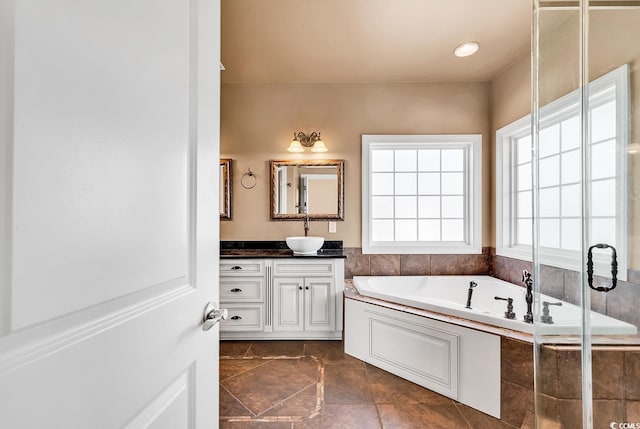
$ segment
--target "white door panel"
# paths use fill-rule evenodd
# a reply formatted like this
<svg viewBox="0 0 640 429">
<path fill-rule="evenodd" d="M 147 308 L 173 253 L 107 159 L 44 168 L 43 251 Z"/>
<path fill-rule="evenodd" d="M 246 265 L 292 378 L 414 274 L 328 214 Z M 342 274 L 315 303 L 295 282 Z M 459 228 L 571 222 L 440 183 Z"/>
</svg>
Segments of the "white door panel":
<svg viewBox="0 0 640 429">
<path fill-rule="evenodd" d="M 209 428 L 217 426 L 218 328 L 202 332 L 202 312 L 207 301 L 218 301 L 218 235 L 219 81 L 219 0 L 92 0 L 88 1 L 0 0 L 0 237 L 0 428 Z"/>
<path fill-rule="evenodd" d="M 148 22 L 144 14 L 159 9 L 153 0 L 131 1 L 74 3 L 72 13 L 57 2 L 16 2 L 15 67 L 15 145 L 13 149 L 13 185 L 18 192 L 13 195 L 12 304 L 12 328 L 17 329 L 63 315 L 76 310 L 178 278 L 186 280 L 188 265 L 188 209 L 190 135 L 196 132 L 189 127 L 190 67 L 189 48 L 190 20 L 188 3 L 183 0 L 168 1 Z M 68 299 L 57 300 L 62 288 Z M 84 39 L 82 43 L 75 42 L 79 35 Z"/>
<path fill-rule="evenodd" d="M 142 427 L 155 428 L 180 428 L 189 426 L 190 416 L 189 410 L 192 405 L 192 400 L 190 393 L 192 386 L 192 370 L 182 375 L 164 391 L 130 423 L 124 428 L 129 429 L 133 429 Z"/>
</svg>

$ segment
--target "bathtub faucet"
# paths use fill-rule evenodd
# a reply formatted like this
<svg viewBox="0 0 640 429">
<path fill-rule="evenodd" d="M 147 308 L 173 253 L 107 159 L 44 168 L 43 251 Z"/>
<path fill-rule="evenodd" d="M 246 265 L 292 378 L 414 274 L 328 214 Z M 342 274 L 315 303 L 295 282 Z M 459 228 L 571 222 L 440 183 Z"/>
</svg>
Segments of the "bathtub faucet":
<svg viewBox="0 0 640 429">
<path fill-rule="evenodd" d="M 477 283 L 471 280 L 468 291 L 468 295 L 467 299 L 466 306 L 465 308 L 469 309 L 473 308 L 471 306 L 471 302 L 473 291 L 473 287 L 474 289 L 477 285 Z"/>
<path fill-rule="evenodd" d="M 507 301 L 507 310 L 504 314 L 506 319 L 515 319 L 516 315 L 513 311 L 513 298 L 509 297 L 507 298 L 495 296 L 495 300 L 502 300 Z"/>
<path fill-rule="evenodd" d="M 532 291 L 533 283 L 532 274 L 525 270 L 523 270 L 523 274 L 522 279 L 526 286 L 527 290 L 525 298 L 527 305 L 527 312 L 524 316 L 523 320 L 527 323 L 533 323 L 533 315 L 532 311 L 533 297 Z"/>
<path fill-rule="evenodd" d="M 553 303 L 545 301 L 542 302 L 543 306 L 543 313 L 541 317 L 541 322 L 547 324 L 554 324 L 553 319 L 551 315 L 550 314 L 549 307 L 550 305 L 557 306 L 562 306 L 562 302 L 557 302 Z"/>
</svg>

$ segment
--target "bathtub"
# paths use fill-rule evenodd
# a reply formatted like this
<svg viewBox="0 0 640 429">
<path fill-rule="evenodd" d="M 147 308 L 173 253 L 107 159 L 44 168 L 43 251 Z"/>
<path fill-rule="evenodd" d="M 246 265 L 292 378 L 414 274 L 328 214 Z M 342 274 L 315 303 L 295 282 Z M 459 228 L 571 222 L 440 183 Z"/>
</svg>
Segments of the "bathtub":
<svg viewBox="0 0 640 429">
<path fill-rule="evenodd" d="M 571 335 L 580 333 L 581 308 L 577 306 L 563 301 L 561 306 L 550 306 L 550 314 L 553 319 L 553 324 L 526 324 L 522 319 L 526 311 L 525 288 L 488 276 L 477 275 L 473 276 L 353 276 L 353 283 L 361 295 L 448 315 L 531 334 L 536 333 L 548 335 Z M 591 329 L 593 335 L 610 335 L 627 334 L 634 335 L 638 332 L 635 326 L 602 314 L 591 311 Z M 495 296 L 512 297 L 516 319 L 508 319 L 504 317 L 507 305 L 507 301 L 495 300 Z M 471 303 L 471 309 L 465 308 L 470 281 L 476 282 Z M 561 301 L 542 294 L 539 302 L 546 301 L 553 303 Z"/>
</svg>

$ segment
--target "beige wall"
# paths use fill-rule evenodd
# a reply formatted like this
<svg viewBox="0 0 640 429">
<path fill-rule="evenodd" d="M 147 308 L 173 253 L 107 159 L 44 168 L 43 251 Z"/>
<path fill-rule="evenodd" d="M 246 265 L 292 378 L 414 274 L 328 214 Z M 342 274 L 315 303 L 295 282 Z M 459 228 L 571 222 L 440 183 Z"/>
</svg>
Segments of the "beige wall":
<svg viewBox="0 0 640 429">
<path fill-rule="evenodd" d="M 271 221 L 269 214 L 269 159 L 313 159 L 328 158 L 345 159 L 345 221 L 337 223 L 337 234 L 329 234 L 327 221 L 311 222 L 311 235 L 323 235 L 327 239 L 343 240 L 346 247 L 361 247 L 361 134 L 483 134 L 483 245 L 490 245 L 493 235 L 490 219 L 490 161 L 492 157 L 489 115 L 489 83 L 401 83 L 311 84 L 228 84 L 221 87 L 221 156 L 233 158 L 233 221 L 221 222 L 221 240 L 281 240 L 290 235 L 300 235 L 303 231 L 302 223 L 293 221 Z M 330 151 L 323 154 L 291 154 L 285 151 L 295 131 L 320 131 Z M 257 175 L 257 183 L 254 189 L 244 189 L 240 182 L 242 175 L 250 169 Z"/>
<path fill-rule="evenodd" d="M 491 217 L 490 222 L 491 230 L 490 245 L 495 248 L 496 242 L 495 209 L 496 205 L 495 196 L 495 135 L 497 130 L 514 121 L 530 113 L 531 109 L 531 92 L 530 88 L 531 74 L 531 56 L 527 54 L 520 57 L 506 69 L 501 72 L 491 83 L 491 147 L 492 151 L 490 171 L 491 179 Z"/>
</svg>

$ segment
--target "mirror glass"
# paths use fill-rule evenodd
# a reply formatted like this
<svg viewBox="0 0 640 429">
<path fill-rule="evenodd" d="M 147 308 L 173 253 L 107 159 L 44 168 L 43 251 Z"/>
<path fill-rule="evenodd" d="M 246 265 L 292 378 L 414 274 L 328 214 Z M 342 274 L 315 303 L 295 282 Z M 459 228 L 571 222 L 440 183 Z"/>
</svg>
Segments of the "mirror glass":
<svg viewBox="0 0 640 429">
<path fill-rule="evenodd" d="M 309 160 L 281 161 L 271 160 L 271 218 L 275 220 L 290 220 L 303 219 L 308 215 L 310 219 L 344 220 L 344 198 L 343 194 L 344 184 L 344 160 Z"/>
<path fill-rule="evenodd" d="M 220 216 L 220 220 L 231 220 L 232 216 L 231 207 L 231 165 L 232 159 L 220 159 L 219 178 L 220 188 L 219 192 L 220 202 L 219 200 Z"/>
</svg>

